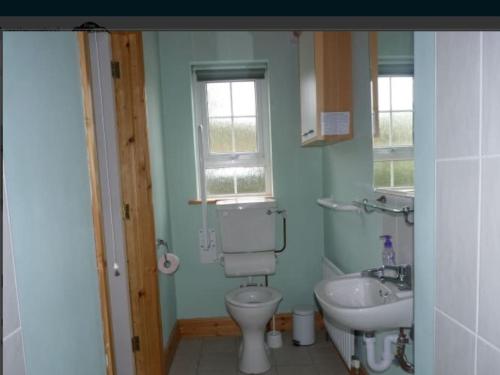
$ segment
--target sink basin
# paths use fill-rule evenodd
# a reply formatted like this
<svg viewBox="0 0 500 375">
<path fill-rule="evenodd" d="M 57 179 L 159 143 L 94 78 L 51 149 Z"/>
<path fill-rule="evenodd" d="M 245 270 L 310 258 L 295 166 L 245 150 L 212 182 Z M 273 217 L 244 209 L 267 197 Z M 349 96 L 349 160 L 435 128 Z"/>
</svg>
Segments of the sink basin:
<svg viewBox="0 0 500 375">
<path fill-rule="evenodd" d="M 389 282 L 382 283 L 379 279 L 364 277 L 359 273 L 343 275 L 333 280 L 323 280 L 315 286 L 314 293 L 327 318 L 350 329 L 364 331 L 372 331 L 390 329 L 402 327 L 411 327 L 413 322 L 413 290 L 400 291 L 397 286 Z"/>
</svg>

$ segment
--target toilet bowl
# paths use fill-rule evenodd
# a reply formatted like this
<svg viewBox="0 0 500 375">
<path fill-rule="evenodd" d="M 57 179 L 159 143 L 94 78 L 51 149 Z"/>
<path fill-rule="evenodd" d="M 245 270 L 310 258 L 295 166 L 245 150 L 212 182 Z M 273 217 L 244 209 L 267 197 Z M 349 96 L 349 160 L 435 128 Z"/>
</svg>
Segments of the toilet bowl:
<svg viewBox="0 0 500 375">
<path fill-rule="evenodd" d="M 264 340 L 265 334 L 266 324 L 275 312 L 282 298 L 282 294 L 277 290 L 270 287 L 241 287 L 228 292 L 225 297 L 226 306 L 230 314 L 240 327 L 242 332 L 242 343 L 240 348 L 239 361 L 239 368 L 241 372 L 248 374 L 256 374 L 263 373 L 270 369 L 271 365 L 268 355 L 268 350 Z"/>
</svg>

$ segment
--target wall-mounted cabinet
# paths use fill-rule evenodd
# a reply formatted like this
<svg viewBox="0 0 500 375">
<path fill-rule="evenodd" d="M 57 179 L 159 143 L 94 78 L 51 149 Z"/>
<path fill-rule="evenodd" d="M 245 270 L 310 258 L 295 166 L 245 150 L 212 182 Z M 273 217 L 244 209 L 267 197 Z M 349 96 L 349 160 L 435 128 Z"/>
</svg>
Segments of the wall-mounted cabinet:
<svg viewBox="0 0 500 375">
<path fill-rule="evenodd" d="M 301 115 L 301 140 L 302 146 L 317 146 L 352 139 L 353 135 L 352 126 L 352 57 L 351 32 L 301 32 L 299 39 L 299 59 L 300 81 Z"/>
</svg>

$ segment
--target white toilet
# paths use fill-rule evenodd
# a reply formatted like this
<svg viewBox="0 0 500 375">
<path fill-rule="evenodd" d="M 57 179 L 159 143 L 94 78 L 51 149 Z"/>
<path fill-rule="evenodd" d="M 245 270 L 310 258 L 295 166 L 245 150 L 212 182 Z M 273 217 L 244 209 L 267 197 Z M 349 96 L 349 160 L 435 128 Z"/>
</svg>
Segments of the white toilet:
<svg viewBox="0 0 500 375">
<path fill-rule="evenodd" d="M 276 258 L 274 252 L 275 246 L 275 215 L 276 203 L 272 200 L 263 200 L 259 202 L 241 202 L 228 201 L 217 203 L 217 208 L 220 226 L 221 238 L 221 244 L 225 274 L 229 277 L 248 277 L 270 275 L 275 273 Z M 225 301 L 227 310 L 240 327 L 242 332 L 242 342 L 239 354 L 239 368 L 241 372 L 248 374 L 256 374 L 263 373 L 270 369 L 269 351 L 265 343 L 265 335 L 266 325 L 272 317 L 282 299 L 282 294 L 274 288 L 261 286 L 248 285 L 232 290 L 225 295 Z"/>
<path fill-rule="evenodd" d="M 238 288 L 227 293 L 225 297 L 226 306 L 230 314 L 241 328 L 242 334 L 242 344 L 240 348 L 239 368 L 241 372 L 248 374 L 256 374 L 263 373 L 270 369 L 271 365 L 268 356 L 268 349 L 264 341 L 266 324 L 275 312 L 282 297 L 281 293 L 275 289 L 268 287 L 251 287 L 246 287 Z"/>
</svg>

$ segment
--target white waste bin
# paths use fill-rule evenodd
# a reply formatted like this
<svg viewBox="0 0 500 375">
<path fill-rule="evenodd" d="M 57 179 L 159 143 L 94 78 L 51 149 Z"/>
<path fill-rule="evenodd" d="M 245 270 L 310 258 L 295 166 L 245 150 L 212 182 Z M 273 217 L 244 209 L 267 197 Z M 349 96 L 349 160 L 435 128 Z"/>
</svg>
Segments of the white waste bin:
<svg viewBox="0 0 500 375">
<path fill-rule="evenodd" d="M 310 345 L 314 344 L 315 340 L 314 314 L 314 310 L 313 306 L 307 305 L 298 305 L 293 310 L 293 344 L 299 346 L 303 346 Z"/>
</svg>

